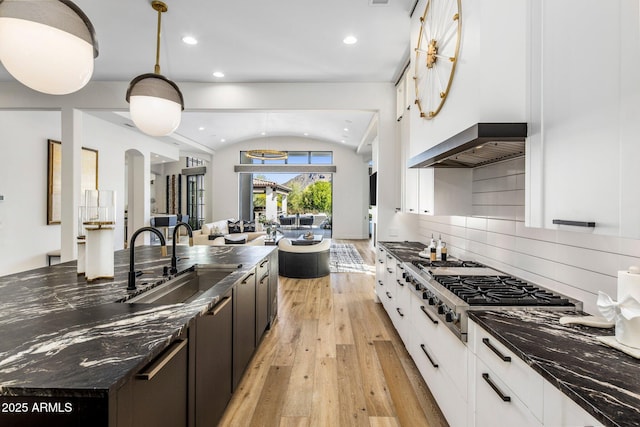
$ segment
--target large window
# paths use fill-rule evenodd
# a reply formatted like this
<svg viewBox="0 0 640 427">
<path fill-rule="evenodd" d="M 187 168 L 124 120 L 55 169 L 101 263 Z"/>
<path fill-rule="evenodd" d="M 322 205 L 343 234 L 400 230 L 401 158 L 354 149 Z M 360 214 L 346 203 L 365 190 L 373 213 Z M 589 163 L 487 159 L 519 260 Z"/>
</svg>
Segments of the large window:
<svg viewBox="0 0 640 427">
<path fill-rule="evenodd" d="M 287 151 L 287 159 L 271 160 L 263 160 L 251 158 L 246 155 L 246 151 L 240 151 L 240 163 L 243 164 L 319 164 L 333 164 L 333 153 L 330 151 Z"/>
</svg>

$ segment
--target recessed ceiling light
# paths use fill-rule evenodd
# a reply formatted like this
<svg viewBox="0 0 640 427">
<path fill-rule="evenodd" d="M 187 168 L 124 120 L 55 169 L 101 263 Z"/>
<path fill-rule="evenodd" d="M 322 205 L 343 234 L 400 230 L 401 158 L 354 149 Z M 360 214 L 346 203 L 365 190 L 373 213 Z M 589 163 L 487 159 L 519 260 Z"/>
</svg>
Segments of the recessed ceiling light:
<svg viewBox="0 0 640 427">
<path fill-rule="evenodd" d="M 343 39 L 343 43 L 349 45 L 351 45 L 357 43 L 357 39 L 356 37 L 352 35 L 348 35 Z"/>
<path fill-rule="evenodd" d="M 347 132 L 350 130 L 347 128 L 342 129 L 346 132 Z"/>
<path fill-rule="evenodd" d="M 154 157 L 157 158 L 160 156 L 157 154 L 155 154 Z"/>
<path fill-rule="evenodd" d="M 302 135 L 307 136 L 310 134 L 306 132 Z"/>
<path fill-rule="evenodd" d="M 213 76 L 217 78 L 221 78 L 225 76 L 225 74 L 223 72 L 219 71 L 215 71 L 214 73 L 213 71 Z"/>
<path fill-rule="evenodd" d="M 261 132 L 261 135 L 264 136 L 266 135 L 266 132 Z"/>
<path fill-rule="evenodd" d="M 344 139 L 339 142 L 344 143 L 346 142 L 346 141 Z"/>
<path fill-rule="evenodd" d="M 221 137 L 220 142 L 224 142 L 223 143 L 226 141 L 223 137 L 222 139 Z"/>
<path fill-rule="evenodd" d="M 201 126 L 197 129 L 200 131 L 206 130 L 205 129 L 205 127 Z"/>
<path fill-rule="evenodd" d="M 196 38 L 192 36 L 184 36 L 182 39 L 182 40 L 185 44 L 192 45 L 196 45 L 198 42 Z"/>
</svg>

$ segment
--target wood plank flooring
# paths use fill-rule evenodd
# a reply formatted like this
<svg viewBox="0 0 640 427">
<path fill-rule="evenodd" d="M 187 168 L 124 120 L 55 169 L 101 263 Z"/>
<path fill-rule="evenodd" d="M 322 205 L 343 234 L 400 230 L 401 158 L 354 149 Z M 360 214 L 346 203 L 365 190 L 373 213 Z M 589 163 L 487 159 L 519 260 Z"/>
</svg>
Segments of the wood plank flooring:
<svg viewBox="0 0 640 427">
<path fill-rule="evenodd" d="M 226 411 L 219 426 L 271 426 L 278 427 L 301 426 L 369 426 L 373 427 L 400 426 L 447 426 L 446 422 L 381 304 L 375 302 L 373 269 L 375 256 L 368 241 L 336 241 L 355 244 L 366 263 L 372 267 L 370 273 L 333 273 L 320 279 L 291 279 L 279 277 L 279 313 L 277 321 L 267 333 L 253 358 Z"/>
</svg>

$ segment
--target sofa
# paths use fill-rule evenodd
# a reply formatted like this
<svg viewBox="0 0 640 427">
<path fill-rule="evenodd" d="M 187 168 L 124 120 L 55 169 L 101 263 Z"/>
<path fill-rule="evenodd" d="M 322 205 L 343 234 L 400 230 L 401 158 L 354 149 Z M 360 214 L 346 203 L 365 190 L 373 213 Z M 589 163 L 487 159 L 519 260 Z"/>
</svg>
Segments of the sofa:
<svg viewBox="0 0 640 427">
<path fill-rule="evenodd" d="M 206 245 L 217 246 L 229 244 L 254 245 L 264 245 L 264 241 L 267 233 L 262 228 L 262 224 L 256 222 L 254 231 L 245 230 L 246 221 L 237 221 L 231 218 L 208 223 L 202 225 L 200 230 L 193 231 L 193 239 L 194 245 Z M 229 230 L 229 222 L 236 223 L 240 228 Z M 241 238 L 245 237 L 245 243 L 236 243 L 232 242 Z M 215 235 L 215 238 L 209 239 L 210 235 Z"/>
</svg>

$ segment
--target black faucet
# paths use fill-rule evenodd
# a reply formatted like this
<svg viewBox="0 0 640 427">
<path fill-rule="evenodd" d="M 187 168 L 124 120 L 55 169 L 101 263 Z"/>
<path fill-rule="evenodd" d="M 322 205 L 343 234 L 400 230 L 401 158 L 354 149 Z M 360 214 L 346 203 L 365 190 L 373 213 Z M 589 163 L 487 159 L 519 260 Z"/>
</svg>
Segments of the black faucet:
<svg viewBox="0 0 640 427">
<path fill-rule="evenodd" d="M 170 274 L 177 274 L 177 264 L 176 249 L 177 231 L 180 226 L 186 227 L 189 237 L 189 246 L 193 246 L 193 238 L 192 227 L 188 224 L 184 222 L 178 222 L 174 228 L 173 232 L 172 251 L 171 263 Z"/>
<path fill-rule="evenodd" d="M 134 269 L 135 262 L 134 255 L 135 244 L 135 240 L 140 233 L 146 231 L 152 232 L 158 236 L 160 240 L 161 244 L 161 256 L 167 256 L 166 243 L 164 236 L 158 229 L 151 227 L 141 227 L 133 233 L 132 237 L 131 237 L 129 246 L 130 252 L 130 266 L 128 276 L 128 283 L 127 290 L 136 290 L 135 280 L 136 278 L 136 273 Z"/>
</svg>

